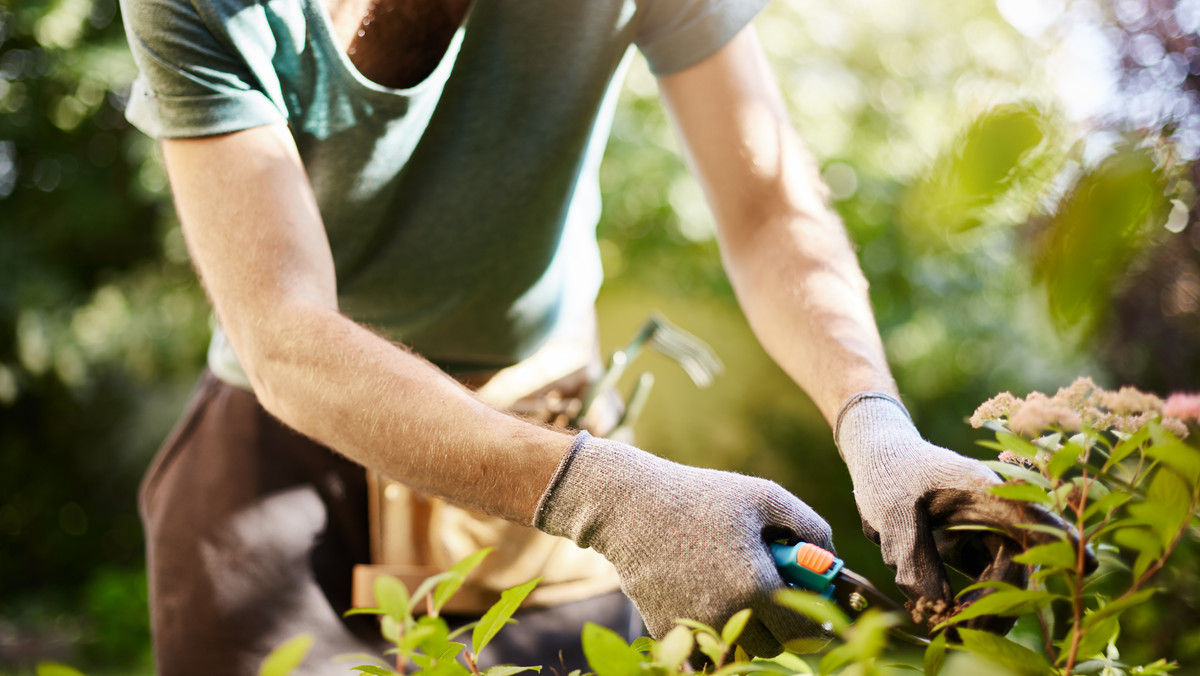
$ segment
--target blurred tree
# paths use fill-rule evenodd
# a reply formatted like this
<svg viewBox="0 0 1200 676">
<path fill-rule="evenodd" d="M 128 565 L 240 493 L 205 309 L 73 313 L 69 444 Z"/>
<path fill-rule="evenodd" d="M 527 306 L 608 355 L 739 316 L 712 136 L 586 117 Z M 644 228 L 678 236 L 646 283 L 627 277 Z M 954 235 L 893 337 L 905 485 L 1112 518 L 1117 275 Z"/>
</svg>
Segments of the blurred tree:
<svg viewBox="0 0 1200 676">
<path fill-rule="evenodd" d="M 1200 230 L 1196 200 L 1200 171 L 1200 87 L 1200 3 L 1193 0 L 1127 0 L 1109 5 L 1114 38 L 1121 57 L 1120 97 L 1104 126 L 1137 136 L 1156 149 L 1158 163 L 1170 176 L 1169 196 L 1176 198 L 1169 219 L 1163 219 L 1143 255 L 1130 268 L 1109 301 L 1109 316 L 1099 342 L 1103 358 L 1120 380 L 1160 392 L 1200 388 L 1200 285 Z"/>
<path fill-rule="evenodd" d="M 73 635 L 75 645 L 115 660 L 144 652 L 147 638 L 144 600 L 139 597 L 142 562 L 141 536 L 135 508 L 135 484 L 174 412 L 201 362 L 208 314 L 164 200 L 165 179 L 148 140 L 128 127 L 122 115 L 124 97 L 134 73 L 114 0 L 0 1 L 0 430 L 0 613 L 0 646 L 56 641 L 46 633 Z M 0 668 L 6 663 L 5 648 L 0 647 Z"/>
</svg>

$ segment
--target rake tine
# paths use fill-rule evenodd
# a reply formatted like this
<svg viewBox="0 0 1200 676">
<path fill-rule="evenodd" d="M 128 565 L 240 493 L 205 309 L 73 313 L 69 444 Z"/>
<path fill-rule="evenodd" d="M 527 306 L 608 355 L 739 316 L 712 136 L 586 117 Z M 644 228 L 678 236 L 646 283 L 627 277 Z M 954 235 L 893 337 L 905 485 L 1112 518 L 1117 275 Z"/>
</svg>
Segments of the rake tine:
<svg viewBox="0 0 1200 676">
<path fill-rule="evenodd" d="M 714 377 L 723 371 L 723 365 L 708 345 L 698 338 L 674 325 L 661 316 L 656 315 L 652 317 L 658 328 L 651 334 L 649 344 L 658 351 L 678 362 L 697 386 L 705 387 L 712 383 Z"/>
<path fill-rule="evenodd" d="M 592 385 L 584 396 L 579 417 L 586 417 L 595 401 L 615 386 L 629 364 L 638 355 L 645 344 L 652 341 L 653 336 L 659 330 L 659 323 L 655 317 L 651 316 L 645 321 L 625 348 L 614 352 L 603 375 Z"/>
<path fill-rule="evenodd" d="M 586 417 L 595 401 L 615 386 L 627 367 L 646 345 L 678 363 L 693 382 L 701 388 L 711 384 L 715 376 L 723 371 L 723 365 L 708 345 L 698 338 L 669 322 L 661 315 L 654 313 L 644 322 L 627 347 L 614 353 L 605 372 L 585 395 L 579 418 Z"/>
</svg>

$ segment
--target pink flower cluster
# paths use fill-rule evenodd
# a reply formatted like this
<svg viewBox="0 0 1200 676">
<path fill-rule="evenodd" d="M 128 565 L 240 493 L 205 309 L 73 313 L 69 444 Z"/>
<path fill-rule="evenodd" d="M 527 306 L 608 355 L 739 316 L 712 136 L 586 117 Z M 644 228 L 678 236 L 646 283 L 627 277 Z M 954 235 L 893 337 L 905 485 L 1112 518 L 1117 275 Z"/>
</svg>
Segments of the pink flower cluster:
<svg viewBox="0 0 1200 676">
<path fill-rule="evenodd" d="M 1123 387 L 1116 391 L 1101 390 L 1090 378 L 1079 378 L 1069 386 L 1061 389 L 1052 397 L 1036 391 L 1021 399 L 1006 391 L 983 403 L 969 420 L 976 429 L 991 421 L 1004 423 L 1015 433 L 1032 439 L 1050 430 L 1074 432 L 1084 429 L 1102 431 L 1109 429 L 1131 434 L 1157 418 L 1163 427 L 1181 437 L 1187 436 L 1186 422 L 1200 423 L 1200 394 L 1172 394 L 1165 403 L 1161 398 L 1132 387 Z"/>
<path fill-rule="evenodd" d="M 1191 423 L 1200 424 L 1200 393 L 1173 393 L 1167 399 L 1163 408 L 1164 417 L 1176 418 Z"/>
</svg>

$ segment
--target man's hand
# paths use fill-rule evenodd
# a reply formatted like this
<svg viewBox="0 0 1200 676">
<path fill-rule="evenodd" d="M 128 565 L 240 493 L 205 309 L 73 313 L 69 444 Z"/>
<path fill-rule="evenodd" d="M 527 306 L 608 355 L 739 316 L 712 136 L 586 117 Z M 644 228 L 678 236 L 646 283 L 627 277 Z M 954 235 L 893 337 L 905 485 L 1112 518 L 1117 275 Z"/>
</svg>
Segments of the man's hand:
<svg viewBox="0 0 1200 676">
<path fill-rule="evenodd" d="M 1014 563 L 1012 557 L 1032 545 L 1059 540 L 1053 533 L 1021 528 L 1017 524 L 1042 524 L 1059 528 L 1076 542 L 1074 530 L 1052 513 L 1032 503 L 1001 499 L 988 491 L 1001 482 L 998 476 L 978 462 L 923 440 L 900 402 L 888 394 L 868 392 L 852 396 L 841 408 L 835 425 L 835 439 L 850 471 L 865 534 L 881 546 L 885 563 L 896 571 L 896 583 L 913 601 L 952 603 L 953 593 L 943 564 L 951 565 L 978 581 L 997 580 L 1023 587 L 1027 581 L 1028 566 Z M 1011 627 L 1013 618 L 985 617 L 970 621 L 966 626 L 1004 633 Z M 950 532 L 943 528 L 956 525 L 976 525 L 1006 532 Z"/>
<path fill-rule="evenodd" d="M 782 487 L 769 481 L 728 472 L 679 465 L 618 442 L 596 439 L 582 432 L 563 458 L 534 515 L 534 525 L 548 533 L 567 537 L 582 547 L 591 547 L 608 558 L 620 574 L 624 592 L 634 601 L 653 637 L 661 638 L 680 617 L 699 621 L 719 629 L 733 613 L 748 607 L 753 613 L 738 643 L 753 656 L 773 656 L 788 648 L 814 650 L 829 639 L 818 625 L 774 603 L 772 596 L 785 587 L 768 549 L 768 542 L 781 538 L 799 538 L 832 550 L 830 527 L 820 516 Z"/>
</svg>

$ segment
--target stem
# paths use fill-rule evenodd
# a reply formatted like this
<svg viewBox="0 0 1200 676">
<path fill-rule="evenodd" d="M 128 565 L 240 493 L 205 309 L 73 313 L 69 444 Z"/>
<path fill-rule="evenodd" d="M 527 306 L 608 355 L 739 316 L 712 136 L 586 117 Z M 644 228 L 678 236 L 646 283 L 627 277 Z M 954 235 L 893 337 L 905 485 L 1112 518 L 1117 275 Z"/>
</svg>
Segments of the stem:
<svg viewBox="0 0 1200 676">
<path fill-rule="evenodd" d="M 1045 616 L 1046 608 L 1039 608 L 1036 614 L 1037 619 L 1042 631 L 1044 645 L 1044 649 L 1051 663 L 1057 662 L 1049 627 Z M 1038 585 L 1035 581 L 1030 587 L 1034 590 L 1038 589 Z"/>
<path fill-rule="evenodd" d="M 1069 675 L 1073 672 L 1082 635 L 1083 601 L 1083 587 L 1086 570 L 1085 559 L 1087 540 L 1085 536 L 1085 525 L 1083 517 L 1091 481 L 1088 474 L 1085 470 L 1082 474 L 1082 482 L 1080 486 L 1080 497 L 1078 507 L 1076 511 L 1076 528 L 1080 538 L 1077 549 L 1075 574 L 1072 586 L 1072 597 L 1073 615 L 1071 640 L 1064 672 Z"/>
<path fill-rule="evenodd" d="M 471 673 L 477 676 L 481 675 L 479 671 L 475 661 L 474 656 L 469 650 L 465 650 L 463 653 L 464 658 Z"/>
</svg>

